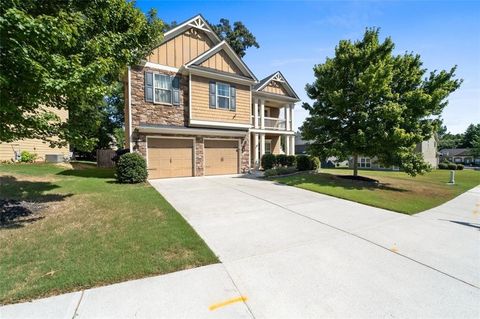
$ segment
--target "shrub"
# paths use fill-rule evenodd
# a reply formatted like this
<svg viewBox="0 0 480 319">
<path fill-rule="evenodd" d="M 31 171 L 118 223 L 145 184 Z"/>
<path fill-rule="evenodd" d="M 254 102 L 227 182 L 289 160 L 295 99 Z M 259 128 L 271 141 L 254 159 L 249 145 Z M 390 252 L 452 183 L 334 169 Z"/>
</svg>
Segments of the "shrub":
<svg viewBox="0 0 480 319">
<path fill-rule="evenodd" d="M 125 153 L 127 154 L 121 155 L 117 163 L 116 170 L 116 178 L 119 183 L 138 183 L 145 182 L 148 175 L 147 171 L 146 162 L 144 158 L 140 154 L 136 153 Z"/>
<path fill-rule="evenodd" d="M 463 170 L 464 169 L 464 165 L 462 164 L 457 164 L 456 166 L 456 170 Z"/>
<path fill-rule="evenodd" d="M 264 172 L 264 176 L 267 177 L 282 175 L 285 175 L 294 173 L 298 170 L 294 167 L 279 167 L 275 168 L 269 169 Z"/>
<path fill-rule="evenodd" d="M 287 159 L 287 155 L 283 154 L 279 154 L 277 155 L 276 156 L 276 161 L 277 165 L 286 166 L 288 165 Z"/>
<path fill-rule="evenodd" d="M 294 155 L 288 155 L 287 158 L 287 166 L 289 167 L 296 166 L 297 160 L 296 156 Z"/>
<path fill-rule="evenodd" d="M 320 161 L 318 157 L 309 157 L 310 163 L 310 169 L 313 170 L 318 170 L 320 167 Z"/>
<path fill-rule="evenodd" d="M 266 170 L 273 168 L 276 164 L 276 156 L 273 154 L 264 154 L 261 159 L 261 164 L 263 169 Z"/>
<path fill-rule="evenodd" d="M 28 152 L 29 151 L 22 151 L 20 155 L 20 162 L 25 163 L 33 163 L 37 158 L 37 154 Z"/>
<path fill-rule="evenodd" d="M 452 170 L 456 170 L 457 166 L 457 165 L 453 163 L 450 163 L 446 166 L 448 166 L 448 169 Z"/>
<path fill-rule="evenodd" d="M 301 155 L 297 156 L 297 164 L 296 166 L 299 171 L 303 171 L 310 170 L 310 161 L 308 156 L 304 155 Z"/>
<path fill-rule="evenodd" d="M 439 163 L 438 166 L 439 169 L 448 169 L 448 164 L 444 163 Z"/>
</svg>

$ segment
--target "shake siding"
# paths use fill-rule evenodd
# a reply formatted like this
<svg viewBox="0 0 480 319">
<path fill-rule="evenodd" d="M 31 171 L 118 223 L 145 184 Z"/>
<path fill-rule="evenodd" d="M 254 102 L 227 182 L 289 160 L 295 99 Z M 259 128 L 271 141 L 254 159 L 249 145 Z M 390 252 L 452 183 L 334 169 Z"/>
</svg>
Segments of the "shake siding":
<svg viewBox="0 0 480 319">
<path fill-rule="evenodd" d="M 224 51 L 220 51 L 202 63 L 201 66 L 214 69 L 216 70 L 239 75 L 243 75 L 243 74 L 240 70 L 228 56 Z"/>
<path fill-rule="evenodd" d="M 210 79 L 193 75 L 192 76 L 191 91 L 192 102 L 191 100 L 192 114 L 192 119 L 197 120 L 215 121 L 242 124 L 250 124 L 250 109 L 251 105 L 250 96 L 250 89 L 248 86 L 229 83 L 236 86 L 236 111 L 234 112 L 229 110 L 217 109 L 213 109 L 209 108 L 209 87 Z"/>
<path fill-rule="evenodd" d="M 150 62 L 178 68 L 187 63 L 206 51 L 213 47 L 213 43 L 204 32 L 193 29 L 190 29 L 174 38 L 173 38 L 157 47 L 148 58 L 149 63 Z"/>
</svg>

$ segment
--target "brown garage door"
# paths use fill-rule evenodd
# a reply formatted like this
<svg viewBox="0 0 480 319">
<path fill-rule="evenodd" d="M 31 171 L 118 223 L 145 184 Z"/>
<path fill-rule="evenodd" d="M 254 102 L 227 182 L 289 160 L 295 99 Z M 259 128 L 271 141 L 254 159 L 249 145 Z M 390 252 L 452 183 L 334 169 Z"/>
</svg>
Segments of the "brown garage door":
<svg viewBox="0 0 480 319">
<path fill-rule="evenodd" d="M 238 173 L 239 162 L 238 147 L 238 140 L 205 140 L 205 175 L 211 175 L 234 174 Z"/>
<path fill-rule="evenodd" d="M 159 178 L 193 176 L 193 139 L 177 139 L 155 138 L 148 138 L 148 163 L 149 179 Z"/>
</svg>

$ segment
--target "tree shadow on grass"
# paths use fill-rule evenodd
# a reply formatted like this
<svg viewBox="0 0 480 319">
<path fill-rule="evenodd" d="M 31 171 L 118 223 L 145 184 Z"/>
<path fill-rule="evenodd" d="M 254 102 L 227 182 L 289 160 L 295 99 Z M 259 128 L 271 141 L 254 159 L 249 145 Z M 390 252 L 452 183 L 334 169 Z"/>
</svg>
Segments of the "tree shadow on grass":
<svg viewBox="0 0 480 319">
<path fill-rule="evenodd" d="M 29 181 L 19 180 L 12 176 L 0 176 L 0 229 L 5 228 L 17 228 L 22 227 L 26 224 L 31 223 L 44 218 L 45 216 L 38 215 L 41 211 L 48 207 L 48 203 L 61 201 L 74 194 L 56 194 L 48 193 L 44 193 L 60 187 L 50 182 L 40 181 Z"/>
<path fill-rule="evenodd" d="M 89 168 L 85 169 L 75 169 L 62 171 L 56 174 L 58 175 L 69 176 L 81 177 L 86 178 L 114 178 L 114 171 L 113 169 L 103 168 Z"/>
<path fill-rule="evenodd" d="M 278 183 L 283 185 L 296 186 L 301 184 L 310 183 L 320 185 L 320 186 L 339 187 L 350 190 L 368 190 L 372 191 L 377 190 L 382 190 L 398 192 L 406 192 L 410 191 L 407 189 L 395 187 L 388 183 L 375 183 L 358 180 L 352 180 L 339 177 L 339 176 L 326 173 L 305 173 L 288 177 L 288 181 L 283 182 L 285 183 L 280 182 Z"/>
</svg>

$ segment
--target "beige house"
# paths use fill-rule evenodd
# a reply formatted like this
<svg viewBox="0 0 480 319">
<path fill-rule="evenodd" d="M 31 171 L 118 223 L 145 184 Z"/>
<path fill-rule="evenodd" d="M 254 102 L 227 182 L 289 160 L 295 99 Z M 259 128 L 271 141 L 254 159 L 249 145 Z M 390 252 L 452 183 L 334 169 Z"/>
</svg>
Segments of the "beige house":
<svg viewBox="0 0 480 319">
<path fill-rule="evenodd" d="M 31 153 L 35 153 L 37 157 L 36 161 L 45 161 L 47 155 L 56 155 L 69 156 L 69 146 L 51 148 L 49 143 L 42 140 L 36 139 L 23 139 L 8 143 L 0 143 L 0 161 L 17 161 L 22 151 L 27 151 Z M 55 113 L 59 116 L 61 120 L 66 120 L 68 117 L 68 111 L 64 110 L 52 109 L 48 110 Z"/>
<path fill-rule="evenodd" d="M 438 150 L 437 152 L 438 141 L 436 136 L 432 136 L 431 138 L 416 145 L 415 151 L 422 154 L 425 162 L 429 163 L 433 168 L 437 168 L 439 160 L 438 159 Z M 386 167 L 379 163 L 375 157 L 358 156 L 358 168 L 365 169 L 395 170 L 399 170 L 399 166 L 394 166 Z M 353 169 L 353 158 L 349 158 L 349 167 Z"/>
<path fill-rule="evenodd" d="M 281 73 L 277 72 L 259 81 L 248 67 L 225 41 L 221 41 L 202 16 L 198 15 L 181 24 L 165 33 L 163 43 L 152 52 L 141 65 L 129 67 L 125 80 L 126 147 L 143 155 L 146 159 L 150 178 L 160 178 L 244 173 L 253 168 L 258 168 L 261 156 L 267 152 L 294 154 L 293 108 L 299 98 Z"/>
</svg>

